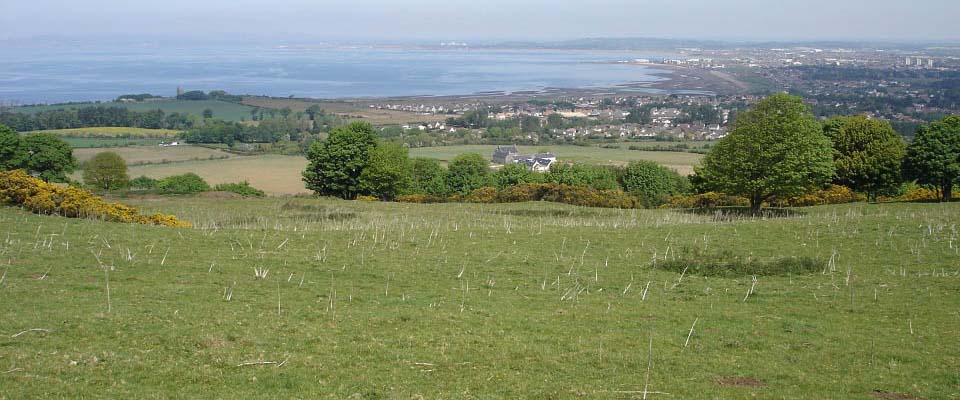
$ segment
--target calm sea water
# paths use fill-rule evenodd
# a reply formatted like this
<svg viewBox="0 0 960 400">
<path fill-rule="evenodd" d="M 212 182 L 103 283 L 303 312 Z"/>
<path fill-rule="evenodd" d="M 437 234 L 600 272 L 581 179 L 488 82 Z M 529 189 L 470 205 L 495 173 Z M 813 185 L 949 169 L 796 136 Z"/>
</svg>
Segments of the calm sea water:
<svg viewBox="0 0 960 400">
<path fill-rule="evenodd" d="M 652 73 L 670 73 L 635 65 L 607 63 L 613 61 L 650 57 L 646 54 L 625 52 L 488 50 L 428 50 L 357 48 L 193 47 L 152 46 L 113 48 L 73 47 L 64 45 L 39 48 L 23 46 L 2 50 L 5 55 L 0 61 L 0 102 L 23 104 L 112 99 L 125 93 L 150 93 L 158 95 L 173 95 L 178 86 L 188 90 L 225 90 L 231 93 L 325 98 L 436 95 L 461 95 L 498 91 L 509 92 L 542 90 L 548 88 L 600 88 L 665 79 Z"/>
</svg>

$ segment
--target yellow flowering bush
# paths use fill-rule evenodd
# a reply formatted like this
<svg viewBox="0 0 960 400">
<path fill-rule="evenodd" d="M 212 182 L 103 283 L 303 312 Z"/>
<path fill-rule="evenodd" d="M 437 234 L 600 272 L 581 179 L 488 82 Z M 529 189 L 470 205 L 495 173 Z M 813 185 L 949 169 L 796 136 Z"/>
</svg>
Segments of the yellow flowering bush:
<svg viewBox="0 0 960 400">
<path fill-rule="evenodd" d="M 73 218 L 93 218 L 116 222 L 145 224 L 184 228 L 192 227 L 190 223 L 178 219 L 174 216 L 162 214 L 141 215 L 136 208 L 116 203 L 109 203 L 85 190 L 72 187 L 60 187 L 33 177 L 20 170 L 0 171 L 0 203 L 19 206 L 37 214 L 56 215 Z"/>
<path fill-rule="evenodd" d="M 827 188 L 807 193 L 803 195 L 784 199 L 774 199 L 768 202 L 771 206 L 780 207 L 802 207 L 819 205 L 842 204 L 866 201 L 866 196 L 855 192 L 851 189 L 847 187 L 838 185 L 832 185 Z"/>
</svg>

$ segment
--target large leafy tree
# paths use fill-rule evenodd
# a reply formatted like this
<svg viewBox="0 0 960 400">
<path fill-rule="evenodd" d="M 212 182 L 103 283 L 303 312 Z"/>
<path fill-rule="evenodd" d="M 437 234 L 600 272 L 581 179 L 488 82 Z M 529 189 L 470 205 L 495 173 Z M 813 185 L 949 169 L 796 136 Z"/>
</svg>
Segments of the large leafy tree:
<svg viewBox="0 0 960 400">
<path fill-rule="evenodd" d="M 360 184 L 364 193 L 385 200 L 391 200 L 406 190 L 411 185 L 411 169 L 407 149 L 397 144 L 391 143 L 380 143 L 368 152 L 368 164 L 363 170 L 360 177 Z"/>
<path fill-rule="evenodd" d="M 877 196 L 893 194 L 901 185 L 901 165 L 905 152 L 905 143 L 888 122 L 866 118 L 865 116 L 832 118 L 824 126 L 824 132 L 833 142 L 833 156 L 836 169 L 834 183 L 846 186 L 858 191 L 867 193 L 870 199 L 876 200 Z"/>
<path fill-rule="evenodd" d="M 544 178 L 542 174 L 532 171 L 522 164 L 516 163 L 510 163 L 501 168 L 493 174 L 493 181 L 497 188 L 502 189 L 511 186 L 527 183 L 538 183 L 543 182 Z"/>
<path fill-rule="evenodd" d="M 115 152 L 101 152 L 96 155 L 84 165 L 83 174 L 84 183 L 91 186 L 102 189 L 117 189 L 127 187 L 130 183 L 125 160 Z"/>
<path fill-rule="evenodd" d="M 921 127 L 907 149 L 903 165 L 904 175 L 909 179 L 914 179 L 921 184 L 933 185 L 939 188 L 943 201 L 950 201 L 952 197 L 953 186 L 960 180 L 960 116 L 950 116 L 926 126 Z"/>
<path fill-rule="evenodd" d="M 21 142 L 23 157 L 22 168 L 29 173 L 37 176 L 45 181 L 65 182 L 69 173 L 73 172 L 77 164 L 76 160 L 73 155 L 71 146 L 59 138 L 51 134 L 42 133 L 30 135 L 23 138 Z"/>
<path fill-rule="evenodd" d="M 317 195 L 336 196 L 346 199 L 352 199 L 363 192 L 359 178 L 368 164 L 368 153 L 376 146 L 377 136 L 374 127 L 368 123 L 354 122 L 350 124 L 334 129 L 326 140 L 315 142 L 311 145 L 307 153 L 309 163 L 302 175 L 308 189 L 313 190 Z"/>
<path fill-rule="evenodd" d="M 774 196 L 792 196 L 829 182 L 834 173 L 831 141 L 824 134 L 820 125 L 800 98 L 784 94 L 776 94 L 755 104 L 751 109 L 739 115 L 730 134 L 719 142 L 704 158 L 700 167 L 696 168 L 696 173 L 709 189 L 747 197 L 754 213 L 759 212 L 763 202 Z"/>
<path fill-rule="evenodd" d="M 471 193 L 473 190 L 490 185 L 488 163 L 484 157 L 479 154 L 474 153 L 460 154 L 452 160 L 448 166 L 447 179 L 447 183 L 451 191 L 464 195 Z"/>
<path fill-rule="evenodd" d="M 686 178 L 674 171 L 652 161 L 643 160 L 631 162 L 623 171 L 621 179 L 625 190 L 631 194 L 640 198 L 644 205 L 649 207 L 660 205 L 670 196 L 690 191 L 690 185 Z"/>
<path fill-rule="evenodd" d="M 439 197 L 446 197 L 449 193 L 449 189 L 446 182 L 446 172 L 440 164 L 438 160 L 426 158 L 416 158 L 411 161 L 412 179 L 412 183 L 409 192 Z"/>
<path fill-rule="evenodd" d="M 4 125 L 0 125 L 0 169 L 8 170 L 20 168 L 23 162 L 23 150 L 21 144 L 21 138 L 16 132 Z"/>
</svg>

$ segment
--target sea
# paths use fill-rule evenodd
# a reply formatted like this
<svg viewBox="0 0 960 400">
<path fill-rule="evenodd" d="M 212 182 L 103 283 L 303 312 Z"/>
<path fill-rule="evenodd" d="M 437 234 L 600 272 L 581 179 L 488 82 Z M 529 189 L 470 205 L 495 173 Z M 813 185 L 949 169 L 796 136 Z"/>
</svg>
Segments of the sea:
<svg viewBox="0 0 960 400">
<path fill-rule="evenodd" d="M 665 55 L 621 51 L 477 49 L 469 48 L 415 48 L 364 46 L 343 46 L 219 45 L 215 46 L 189 45 L 62 45 L 0 47 L 0 102 L 6 105 L 46 104 L 68 102 L 111 100 L 122 94 L 145 93 L 173 97 L 178 87 L 187 90 L 224 90 L 230 93 L 281 97 L 342 98 L 420 96 L 488 95 L 573 89 L 631 88 L 643 92 L 660 92 L 653 89 L 642 88 L 643 84 L 668 79 L 672 72 L 627 62 L 639 59 L 659 59 Z"/>
</svg>

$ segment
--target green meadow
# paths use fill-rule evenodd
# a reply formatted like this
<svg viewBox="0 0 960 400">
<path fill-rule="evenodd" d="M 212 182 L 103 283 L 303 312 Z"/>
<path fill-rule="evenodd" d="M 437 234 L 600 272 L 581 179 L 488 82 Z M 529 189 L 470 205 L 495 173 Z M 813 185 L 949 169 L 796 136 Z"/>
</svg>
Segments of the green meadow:
<svg viewBox="0 0 960 400">
<path fill-rule="evenodd" d="M 960 397 L 960 241 L 958 204 L 856 204 L 795 209 L 768 218 L 749 218 L 715 212 L 595 209 L 545 203 L 417 205 L 304 198 L 226 199 L 151 196 L 116 199 L 146 211 L 172 213 L 195 224 L 193 229 L 173 229 L 34 215 L 12 207 L 0 211 L 0 398 L 290 398 L 417 399 L 425 398 L 672 399 L 939 399 Z M 815 268 L 793 273 L 731 270 L 721 276 L 667 267 L 691 254 L 773 263 L 796 259 L 814 260 Z"/>
</svg>

